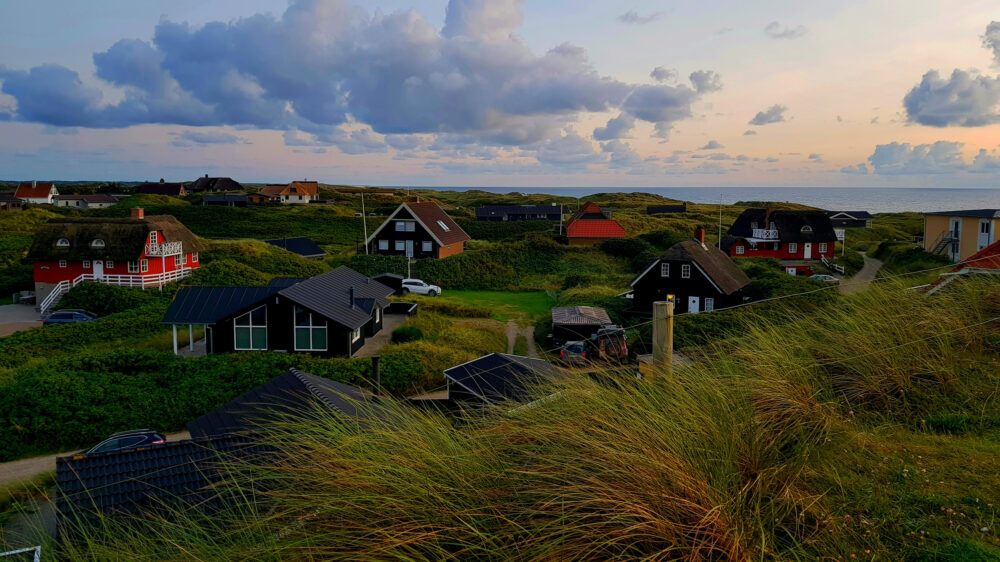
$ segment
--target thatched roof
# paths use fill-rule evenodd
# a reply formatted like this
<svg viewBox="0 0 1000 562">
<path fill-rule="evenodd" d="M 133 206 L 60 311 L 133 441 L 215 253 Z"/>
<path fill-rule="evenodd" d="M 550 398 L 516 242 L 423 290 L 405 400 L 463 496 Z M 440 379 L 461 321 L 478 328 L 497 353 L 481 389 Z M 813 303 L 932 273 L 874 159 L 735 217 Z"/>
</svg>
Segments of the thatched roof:
<svg viewBox="0 0 1000 562">
<path fill-rule="evenodd" d="M 161 231 L 167 242 L 181 241 L 185 253 L 202 251 L 203 247 L 194 234 L 171 215 L 154 215 L 143 219 L 123 218 L 71 218 L 50 220 L 36 234 L 27 258 L 34 260 L 98 260 L 135 261 L 142 255 L 151 230 Z M 63 238 L 69 240 L 69 247 L 57 247 L 57 242 Z M 104 247 L 95 248 L 92 243 L 96 239 L 104 240 Z"/>
</svg>

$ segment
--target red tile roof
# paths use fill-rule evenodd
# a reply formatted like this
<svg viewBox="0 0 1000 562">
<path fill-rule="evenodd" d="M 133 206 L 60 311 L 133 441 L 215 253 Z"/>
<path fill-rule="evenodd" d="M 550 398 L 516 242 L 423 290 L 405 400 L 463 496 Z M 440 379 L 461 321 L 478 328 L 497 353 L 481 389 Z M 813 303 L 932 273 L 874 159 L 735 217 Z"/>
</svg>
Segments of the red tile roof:
<svg viewBox="0 0 1000 562">
<path fill-rule="evenodd" d="M 616 221 L 608 219 L 602 220 L 577 220 L 568 225 L 567 230 L 567 236 L 570 238 L 624 238 L 626 235 L 624 228 Z"/>
<path fill-rule="evenodd" d="M 54 184 L 50 182 L 38 182 L 33 186 L 32 182 L 22 182 L 19 185 L 15 193 L 15 197 L 24 199 L 33 198 L 47 198 L 49 195 L 51 190 L 54 186 Z"/>
<path fill-rule="evenodd" d="M 1000 269 L 1000 240 L 987 246 L 961 262 L 951 272 L 957 272 L 967 267 L 981 269 Z"/>
<path fill-rule="evenodd" d="M 447 245 L 468 240 L 471 238 L 439 205 L 433 202 L 420 202 L 418 203 L 403 203 L 413 215 L 428 228 L 431 232 L 443 245 Z"/>
</svg>

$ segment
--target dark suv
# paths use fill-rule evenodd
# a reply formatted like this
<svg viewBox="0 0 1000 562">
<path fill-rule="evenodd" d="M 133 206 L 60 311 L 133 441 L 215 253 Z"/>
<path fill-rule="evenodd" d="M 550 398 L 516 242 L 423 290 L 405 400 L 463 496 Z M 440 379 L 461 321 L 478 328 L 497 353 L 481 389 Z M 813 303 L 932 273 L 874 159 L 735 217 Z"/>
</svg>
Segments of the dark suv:
<svg viewBox="0 0 1000 562">
<path fill-rule="evenodd" d="M 150 446 L 163 444 L 166 440 L 164 435 L 148 429 L 139 429 L 126 431 L 115 433 L 97 445 L 86 451 L 86 454 L 110 452 L 126 449 L 146 446 Z"/>
<path fill-rule="evenodd" d="M 97 316 L 90 312 L 80 309 L 62 309 L 54 312 L 48 315 L 43 321 L 43 325 L 70 324 L 82 322 L 88 322 L 97 320 Z"/>
</svg>

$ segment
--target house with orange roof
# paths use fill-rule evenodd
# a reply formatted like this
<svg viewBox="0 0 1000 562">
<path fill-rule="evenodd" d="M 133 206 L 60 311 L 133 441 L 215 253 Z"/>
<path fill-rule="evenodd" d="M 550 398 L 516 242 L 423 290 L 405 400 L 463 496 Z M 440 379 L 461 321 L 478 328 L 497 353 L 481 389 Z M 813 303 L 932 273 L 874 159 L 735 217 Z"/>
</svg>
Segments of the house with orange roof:
<svg viewBox="0 0 1000 562">
<path fill-rule="evenodd" d="M 54 198 L 60 194 L 52 182 L 44 182 L 32 181 L 20 183 L 13 196 L 27 203 L 38 204 L 52 204 Z"/>
<path fill-rule="evenodd" d="M 610 218 L 610 211 L 603 209 L 594 203 L 588 201 L 567 220 L 565 227 L 569 245 L 574 246 L 596 246 L 607 240 L 625 238 L 627 237 L 625 230 L 618 222 Z"/>
<path fill-rule="evenodd" d="M 957 279 L 973 275 L 1000 275 L 1000 241 L 996 241 L 980 250 L 961 262 L 954 268 L 948 272 L 943 274 L 933 283 L 928 286 L 926 290 L 927 295 L 933 294 Z"/>
<path fill-rule="evenodd" d="M 254 199 L 264 199 L 268 201 L 277 201 L 284 204 L 307 204 L 318 199 L 318 181 L 311 181 L 304 180 L 300 181 L 294 181 L 287 184 L 267 185 L 257 192 L 262 197 Z"/>
</svg>

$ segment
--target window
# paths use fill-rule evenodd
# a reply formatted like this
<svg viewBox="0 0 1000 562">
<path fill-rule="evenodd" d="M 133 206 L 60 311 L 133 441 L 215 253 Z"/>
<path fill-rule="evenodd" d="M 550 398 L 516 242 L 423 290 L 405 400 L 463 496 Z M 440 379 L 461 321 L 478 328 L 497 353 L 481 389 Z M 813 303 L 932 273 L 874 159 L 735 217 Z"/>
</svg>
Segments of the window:
<svg viewBox="0 0 1000 562">
<path fill-rule="evenodd" d="M 688 264 L 682 264 L 681 269 L 681 278 L 686 279 L 690 278 L 691 266 Z"/>
<path fill-rule="evenodd" d="M 67 261 L 65 260 L 59 260 L 59 267 L 62 268 L 66 268 L 67 266 Z"/>
<path fill-rule="evenodd" d="M 114 262 L 111 260 L 109 260 L 105 262 L 105 268 L 109 270 L 114 268 Z"/>
<path fill-rule="evenodd" d="M 295 349 L 298 351 L 325 351 L 327 348 L 327 321 L 323 318 L 301 307 L 295 306 Z"/>
<path fill-rule="evenodd" d="M 401 232 L 415 232 L 415 221 L 396 221 L 396 231 Z"/>
<path fill-rule="evenodd" d="M 443 221 L 440 220 L 436 221 L 440 228 L 441 228 L 446 232 L 450 232 L 450 229 Z"/>
<path fill-rule="evenodd" d="M 189 263 L 189 259 L 188 254 L 183 254 L 183 264 L 186 265 Z"/>
<path fill-rule="evenodd" d="M 714 310 L 714 298 L 705 298 L 704 303 L 704 309 L 706 312 L 710 312 Z"/>
<path fill-rule="evenodd" d="M 139 271 L 139 262 L 137 261 L 129 261 L 127 265 L 128 272 L 131 273 L 138 273 Z"/>
<path fill-rule="evenodd" d="M 805 233 L 809 233 L 813 232 L 812 226 L 806 225 L 801 228 L 800 232 Z"/>
<path fill-rule="evenodd" d="M 432 244 L 433 243 L 429 241 L 425 241 L 423 242 L 422 243 L 422 251 L 425 252 L 431 252 L 433 249 Z"/>
<path fill-rule="evenodd" d="M 91 243 L 91 247 L 94 248 L 103 248 L 105 247 L 105 243 L 103 239 L 94 239 Z"/>
<path fill-rule="evenodd" d="M 251 311 L 238 317 L 234 321 L 234 349 L 239 350 L 262 350 L 267 349 L 267 314 L 266 305 L 263 305 Z"/>
<path fill-rule="evenodd" d="M 175 255 L 174 258 L 174 266 L 179 268 L 182 264 L 182 259 L 180 255 Z"/>
<path fill-rule="evenodd" d="M 68 239 L 64 238 L 60 238 L 56 243 L 56 247 L 62 248 L 66 248 L 70 246 L 70 243 Z"/>
<path fill-rule="evenodd" d="M 359 327 L 358 329 L 356 329 L 352 330 L 351 335 L 351 342 L 354 343 L 358 341 L 361 337 L 361 331 Z"/>
<path fill-rule="evenodd" d="M 149 233 L 149 243 L 150 245 L 154 245 L 156 244 L 158 240 L 157 233 L 154 231 Z"/>
<path fill-rule="evenodd" d="M 818 248 L 819 253 L 826 253 L 828 249 L 828 244 L 826 243 L 819 243 Z"/>
<path fill-rule="evenodd" d="M 91 262 L 88 260 L 84 260 L 83 263 L 83 268 L 86 269 L 90 269 L 91 267 Z"/>
<path fill-rule="evenodd" d="M 195 253 L 192 253 L 192 262 L 194 263 L 198 263 L 199 259 L 199 257 L 197 252 L 193 252 Z"/>
<path fill-rule="evenodd" d="M 735 246 L 735 254 L 738 255 L 743 255 L 745 251 L 745 250 L 744 246 L 740 245 L 736 245 L 738 246 Z"/>
<path fill-rule="evenodd" d="M 661 263 L 661 267 L 660 272 L 661 277 L 669 277 L 670 264 L 668 263 Z"/>
<path fill-rule="evenodd" d="M 405 249 L 405 242 L 401 240 L 396 240 L 395 243 L 395 250 L 398 251 L 404 251 Z"/>
<path fill-rule="evenodd" d="M 375 307 L 374 316 L 374 321 L 376 324 L 380 322 L 381 322 L 381 308 L 377 306 Z"/>
<path fill-rule="evenodd" d="M 388 250 L 389 247 L 388 240 L 379 240 L 378 243 L 378 249 L 381 250 Z"/>
<path fill-rule="evenodd" d="M 797 247 L 797 243 L 789 243 L 788 246 L 788 253 L 793 254 L 797 253 L 798 248 Z"/>
<path fill-rule="evenodd" d="M 141 261 L 141 272 L 144 273 L 148 272 L 149 267 L 148 266 L 148 260 L 144 259 L 142 260 Z"/>
<path fill-rule="evenodd" d="M 984 221 L 980 223 L 980 233 L 985 234 L 989 234 L 990 232 L 990 223 L 986 221 Z"/>
<path fill-rule="evenodd" d="M 405 231 L 405 222 L 403 221 L 396 221 L 395 224 L 395 229 L 398 233 L 399 232 Z"/>
<path fill-rule="evenodd" d="M 758 224 L 756 221 L 752 221 L 754 222 L 751 222 L 751 229 L 753 230 L 757 230 L 758 228 Z"/>
</svg>

